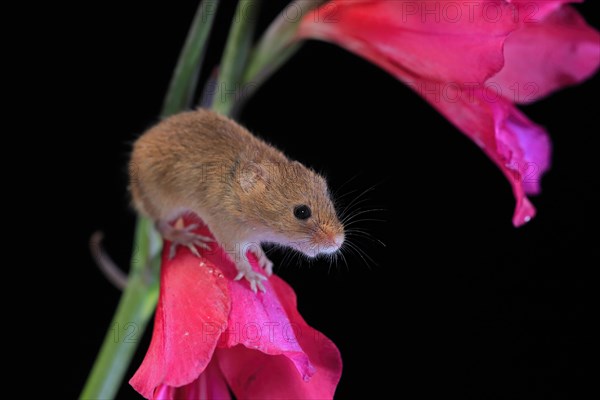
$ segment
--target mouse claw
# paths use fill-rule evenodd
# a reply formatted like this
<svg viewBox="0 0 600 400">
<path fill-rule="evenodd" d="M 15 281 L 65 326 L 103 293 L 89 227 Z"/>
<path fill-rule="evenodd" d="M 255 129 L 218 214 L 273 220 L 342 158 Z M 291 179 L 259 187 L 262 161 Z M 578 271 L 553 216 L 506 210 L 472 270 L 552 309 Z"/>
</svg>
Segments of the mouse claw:
<svg viewBox="0 0 600 400">
<path fill-rule="evenodd" d="M 256 295 L 258 292 L 258 290 L 259 290 L 264 293 L 266 292 L 266 290 L 261 280 L 253 280 L 251 281 L 250 282 L 251 289 Z"/>
<path fill-rule="evenodd" d="M 199 225 L 196 223 L 192 224 L 191 224 L 185 227 L 180 228 L 178 229 L 183 230 L 187 232 L 191 232 L 197 228 L 198 228 Z"/>
<path fill-rule="evenodd" d="M 192 233 L 193 237 L 194 235 L 195 240 L 197 240 L 204 243 L 210 243 L 215 242 L 215 239 L 211 238 L 212 237 L 205 236 L 198 234 Z"/>
<path fill-rule="evenodd" d="M 211 250 L 210 246 L 208 246 L 204 240 L 205 239 L 200 239 L 196 238 L 198 239 L 194 239 L 193 244 L 189 246 L 196 246 L 202 248 L 206 250 Z"/>
<path fill-rule="evenodd" d="M 257 289 L 264 293 L 266 292 L 266 290 L 263 284 L 259 279 L 258 281 L 252 280 L 254 281 L 250 281 L 251 290 L 256 294 L 258 293 Z"/>
<path fill-rule="evenodd" d="M 248 271 L 239 271 L 233 281 L 238 281 L 244 278 L 249 282 L 251 290 L 256 294 L 259 290 L 263 293 L 267 291 L 262 282 L 268 278 L 252 270 Z"/>
<path fill-rule="evenodd" d="M 188 249 L 197 257 L 201 257 L 200 253 L 199 253 L 197 248 L 196 248 L 195 244 L 191 244 L 187 245 Z"/>
<path fill-rule="evenodd" d="M 264 270 L 267 275 L 267 276 L 271 276 L 273 273 L 273 263 L 266 255 L 262 249 L 262 248 L 259 247 L 252 250 L 253 252 L 256 256 L 257 257 L 259 266 Z"/>
<path fill-rule="evenodd" d="M 266 259 L 266 261 L 263 266 L 262 264 L 261 267 L 264 269 L 267 276 L 271 276 L 273 273 L 273 262 L 272 262 L 268 259 Z"/>
</svg>

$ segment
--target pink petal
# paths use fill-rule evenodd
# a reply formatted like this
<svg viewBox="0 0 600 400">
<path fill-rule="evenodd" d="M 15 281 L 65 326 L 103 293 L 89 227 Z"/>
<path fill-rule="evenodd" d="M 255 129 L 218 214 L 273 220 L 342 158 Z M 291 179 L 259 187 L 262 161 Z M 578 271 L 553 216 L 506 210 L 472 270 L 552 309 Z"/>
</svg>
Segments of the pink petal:
<svg viewBox="0 0 600 400">
<path fill-rule="evenodd" d="M 215 244 L 210 251 L 204 251 L 202 259 L 193 256 L 187 248 L 179 248 L 174 260 L 166 260 L 170 244 L 166 243 L 161 276 L 161 288 L 151 345 L 142 364 L 130 382 L 135 389 L 147 398 L 194 398 L 203 393 L 213 393 L 207 398 L 227 398 L 228 394 L 223 378 L 224 374 L 239 398 L 253 397 L 257 392 L 260 398 L 282 397 L 286 393 L 295 398 L 332 398 L 341 374 L 341 360 L 338 350 L 331 341 L 305 323 L 297 310 L 295 294 L 291 288 L 276 276 L 272 276 L 265 284 L 267 293 L 253 293 L 245 281 L 233 281 L 237 271 L 227 252 Z M 248 380 L 257 369 L 271 372 L 259 389 Z M 187 215 L 185 224 L 197 223 L 201 226 L 194 231 L 202 235 L 211 236 L 208 230 L 196 216 Z M 229 367 L 222 372 L 214 360 L 222 355 L 225 359 L 222 364 Z M 255 270 L 259 270 L 256 258 L 251 252 L 247 254 Z M 273 375 L 280 377 L 280 384 L 273 386 L 273 392 L 269 392 Z M 215 352 L 216 343 L 224 349 Z M 250 357 L 252 362 L 244 363 L 244 357 Z"/>
<path fill-rule="evenodd" d="M 251 291 L 246 281 L 229 281 L 229 289 L 231 296 L 232 306 L 228 321 L 228 328 L 223 333 L 218 347 L 233 347 L 241 343 L 248 348 L 257 350 L 270 355 L 284 355 L 292 361 L 302 376 L 306 379 L 310 378 L 314 373 L 314 367 L 300 345 L 294 331 L 296 321 L 292 321 L 281 303 L 286 299 L 281 299 L 273 286 L 274 282 L 279 281 L 279 277 L 273 276 L 263 283 L 267 292 L 255 294 Z M 256 258 L 253 254 L 248 253 L 248 257 L 255 270 L 259 270 Z M 231 264 L 229 276 L 235 276 L 235 269 Z M 295 317 L 300 317 L 294 309 Z M 293 292 L 285 294 L 294 296 Z"/>
<path fill-rule="evenodd" d="M 565 6 L 560 8 L 553 7 L 554 11 L 543 18 L 526 24 L 520 29 L 509 36 L 505 44 L 505 66 L 501 71 L 489 80 L 501 86 L 504 96 L 517 103 L 530 103 L 560 88 L 581 82 L 595 73 L 600 65 L 600 34 L 586 23 L 582 17 L 571 7 Z M 549 7 L 559 2 L 541 2 Z"/>
<path fill-rule="evenodd" d="M 219 270 L 223 273 L 228 283 L 228 290 L 231 301 L 231 308 L 228 318 L 227 323 L 222 326 L 213 326 L 214 337 L 220 337 L 218 347 L 232 347 L 241 344 L 249 348 L 258 350 L 268 355 L 283 355 L 292 361 L 304 379 L 309 379 L 314 373 L 314 367 L 295 335 L 294 329 L 297 323 L 292 317 L 302 319 L 296 309 L 286 310 L 284 306 L 288 300 L 281 297 L 273 286 L 275 282 L 282 282 L 278 277 L 274 276 L 263 282 L 266 292 L 253 293 L 246 280 L 234 281 L 237 271 L 227 252 L 220 247 L 213 246 L 213 251 L 203 254 L 208 261 L 219 266 Z M 254 253 L 247 252 L 248 259 L 255 270 L 262 273 Z M 295 307 L 295 296 L 292 290 L 283 283 L 288 290 L 283 295 L 293 297 L 293 302 Z M 202 227 L 198 232 L 203 235 L 212 236 L 206 227 Z"/>
<path fill-rule="evenodd" d="M 518 227 L 529 221 L 535 214 L 535 209 L 527 198 L 525 194 L 537 194 L 540 190 L 541 177 L 550 167 L 551 145 L 546 132 L 543 128 L 533 123 L 510 102 L 496 94 L 491 95 L 483 88 L 470 90 L 468 95 L 463 94 L 454 101 L 425 92 L 421 94 L 444 116 L 478 145 L 500 169 L 510 182 L 517 203 L 513 217 L 513 224 Z"/>
<path fill-rule="evenodd" d="M 516 8 L 514 15 L 515 19 L 523 23 L 534 23 L 539 22 L 555 11 L 560 8 L 565 4 L 570 3 L 582 3 L 584 0 L 507 0 L 508 2 L 513 4 Z"/>
<path fill-rule="evenodd" d="M 217 361 L 214 357 L 203 373 L 199 377 L 196 382 L 197 384 L 187 385 L 192 389 L 185 393 L 185 396 L 177 396 L 177 398 L 198 399 L 225 400 L 231 399 L 231 397 L 226 380 L 221 371 Z"/>
<path fill-rule="evenodd" d="M 223 276 L 214 273 L 215 267 L 207 259 L 201 260 L 194 256 L 186 249 L 180 249 L 173 260 L 168 260 L 169 243 L 167 242 L 164 250 L 161 270 L 160 293 L 156 313 L 152 338 L 148 351 L 141 365 L 129 383 L 146 398 L 154 398 L 156 389 L 166 386 L 176 387 L 185 385 L 197 379 L 208 365 L 218 341 L 218 337 L 213 331 L 219 327 L 225 327 L 230 308 L 230 303 L 226 281 Z"/>
<path fill-rule="evenodd" d="M 510 2 L 498 1 L 473 2 L 469 12 L 456 21 L 451 21 L 444 8 L 468 4 L 449 1 L 369 1 L 356 2 L 335 2 L 335 21 L 326 22 L 327 5 L 304 18 L 299 33 L 300 37 L 321 39 L 335 43 L 363 57 L 384 69 L 413 88 L 464 133 L 477 143 L 499 167 L 511 183 L 517 203 L 513 221 L 517 227 L 530 220 L 535 214 L 535 209 L 524 194 L 538 194 L 541 175 L 548 169 L 550 162 L 550 142 L 544 130 L 531 122 L 506 99 L 510 89 L 502 71 L 488 81 L 487 78 L 496 73 L 503 67 L 503 45 L 510 31 L 525 26 L 518 18 L 531 6 L 550 22 L 556 13 L 565 13 L 559 8 L 566 0 L 535 1 L 527 3 L 520 0 Z M 577 65 L 574 80 L 581 79 L 581 72 L 588 73 L 595 50 L 586 44 L 582 44 L 586 56 L 577 58 L 587 65 Z M 577 23 L 571 29 L 579 31 L 574 38 L 581 45 L 581 24 Z M 517 90 L 525 91 L 530 89 L 517 75 L 510 78 L 524 85 Z M 524 54 L 519 54 L 523 67 L 529 63 L 529 58 Z M 568 79 L 562 77 L 559 83 L 563 85 Z M 510 36 L 519 37 L 520 30 Z M 535 76 L 527 75 L 530 83 Z M 495 15 L 490 10 L 498 10 Z M 545 49 L 551 46 L 544 43 Z"/>
<path fill-rule="evenodd" d="M 517 176 L 516 181 L 522 185 L 524 193 L 533 195 L 541 193 L 540 183 L 542 174 L 550 168 L 551 146 L 550 139 L 544 129 L 528 120 L 526 116 L 511 104 L 507 102 L 493 102 L 491 106 L 494 117 L 497 148 L 502 161 L 507 163 L 513 177 Z"/>
<path fill-rule="evenodd" d="M 310 374 L 300 373 L 297 363 L 286 354 L 270 356 L 263 352 L 239 345 L 231 348 L 217 350 L 217 355 L 221 369 L 237 398 L 260 399 L 323 399 L 332 398 L 341 375 L 342 365 L 340 354 L 333 342 L 307 324 L 298 313 L 295 294 L 287 284 L 276 276 L 271 276 L 267 292 L 272 291 L 279 300 L 290 324 L 282 331 L 291 342 L 297 343 L 308 357 L 315 370 Z"/>
<path fill-rule="evenodd" d="M 230 400 L 231 396 L 226 382 L 216 360 L 213 358 L 206 368 L 195 381 L 180 387 L 176 387 L 165 385 L 161 385 L 156 389 L 155 396 L 156 400 L 176 400 L 184 399 L 195 400 L 199 399 L 222 400 Z"/>
<path fill-rule="evenodd" d="M 513 224 L 518 227 L 526 223 L 534 217 L 536 212 L 525 194 L 539 194 L 541 177 L 550 168 L 551 149 L 551 143 L 546 131 L 526 118 L 521 112 L 508 102 L 491 103 L 495 125 L 496 155 L 486 152 L 499 167 L 510 182 L 517 202 L 513 219 Z"/>
<path fill-rule="evenodd" d="M 483 82 L 502 68 L 503 64 L 502 46 L 507 35 L 518 26 L 512 14 L 513 6 L 504 1 L 484 0 L 478 2 L 432 1 L 425 0 L 407 1 L 370 0 L 366 1 L 344 1 L 327 4 L 307 15 L 302 22 L 298 35 L 303 38 L 314 38 L 332 42 L 373 62 L 408 83 L 415 78 L 438 82 Z"/>
</svg>

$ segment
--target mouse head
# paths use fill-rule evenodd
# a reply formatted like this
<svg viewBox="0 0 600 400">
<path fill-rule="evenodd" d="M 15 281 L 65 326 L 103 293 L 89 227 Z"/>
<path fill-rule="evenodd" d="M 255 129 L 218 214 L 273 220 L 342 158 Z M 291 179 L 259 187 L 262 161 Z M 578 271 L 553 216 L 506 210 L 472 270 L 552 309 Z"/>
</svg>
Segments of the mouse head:
<svg viewBox="0 0 600 400">
<path fill-rule="evenodd" d="M 240 197 L 240 209 L 253 225 L 263 240 L 291 247 L 311 257 L 321 254 L 331 254 L 337 252 L 344 242 L 344 227 L 338 218 L 324 178 L 296 161 L 286 161 L 277 163 L 245 163 L 238 177 L 239 186 L 244 195 Z"/>
</svg>

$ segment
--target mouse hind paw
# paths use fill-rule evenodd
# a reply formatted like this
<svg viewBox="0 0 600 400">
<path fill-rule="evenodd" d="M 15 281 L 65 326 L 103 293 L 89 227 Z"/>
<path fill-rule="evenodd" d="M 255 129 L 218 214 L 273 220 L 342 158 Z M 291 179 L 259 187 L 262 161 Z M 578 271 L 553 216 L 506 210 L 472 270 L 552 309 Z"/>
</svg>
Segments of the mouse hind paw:
<svg viewBox="0 0 600 400">
<path fill-rule="evenodd" d="M 193 230 L 197 229 L 199 224 L 191 224 L 185 227 L 182 217 L 176 221 L 176 222 L 174 227 L 167 223 L 162 221 L 158 223 L 158 229 L 164 239 L 168 240 L 171 242 L 169 254 L 169 259 L 174 259 L 176 252 L 178 246 L 185 246 L 197 257 L 201 256 L 198 250 L 200 248 L 207 250 L 211 250 L 209 243 L 215 242 L 212 238 L 194 233 Z"/>
</svg>

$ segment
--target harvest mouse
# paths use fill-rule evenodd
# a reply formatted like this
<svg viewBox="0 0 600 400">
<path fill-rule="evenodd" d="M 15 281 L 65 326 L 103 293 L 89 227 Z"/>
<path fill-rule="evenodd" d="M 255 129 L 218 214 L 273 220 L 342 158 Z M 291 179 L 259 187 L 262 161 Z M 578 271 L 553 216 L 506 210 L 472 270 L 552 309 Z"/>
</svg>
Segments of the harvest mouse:
<svg viewBox="0 0 600 400">
<path fill-rule="evenodd" d="M 271 275 L 273 265 L 260 247 L 259 243 L 273 243 L 293 248 L 310 257 L 338 252 L 345 239 L 344 227 L 338 218 L 324 178 L 296 161 L 291 161 L 281 152 L 253 135 L 246 129 L 227 117 L 205 109 L 199 109 L 169 117 L 148 130 L 135 142 L 130 163 L 130 188 L 135 208 L 142 214 L 152 218 L 162 236 L 171 242 L 171 258 L 175 253 L 175 245 L 186 245 L 194 254 L 199 255 L 197 248 L 209 249 L 207 243 L 213 239 L 192 233 L 195 226 L 170 225 L 170 221 L 187 212 L 194 212 L 205 222 L 219 244 L 229 251 L 234 248 L 234 262 L 238 271 L 237 280 L 244 278 L 250 283 L 252 290 L 265 290 L 261 281 L 268 278 L 253 270 L 245 255 L 248 250 L 253 251 L 267 275 Z"/>
</svg>

